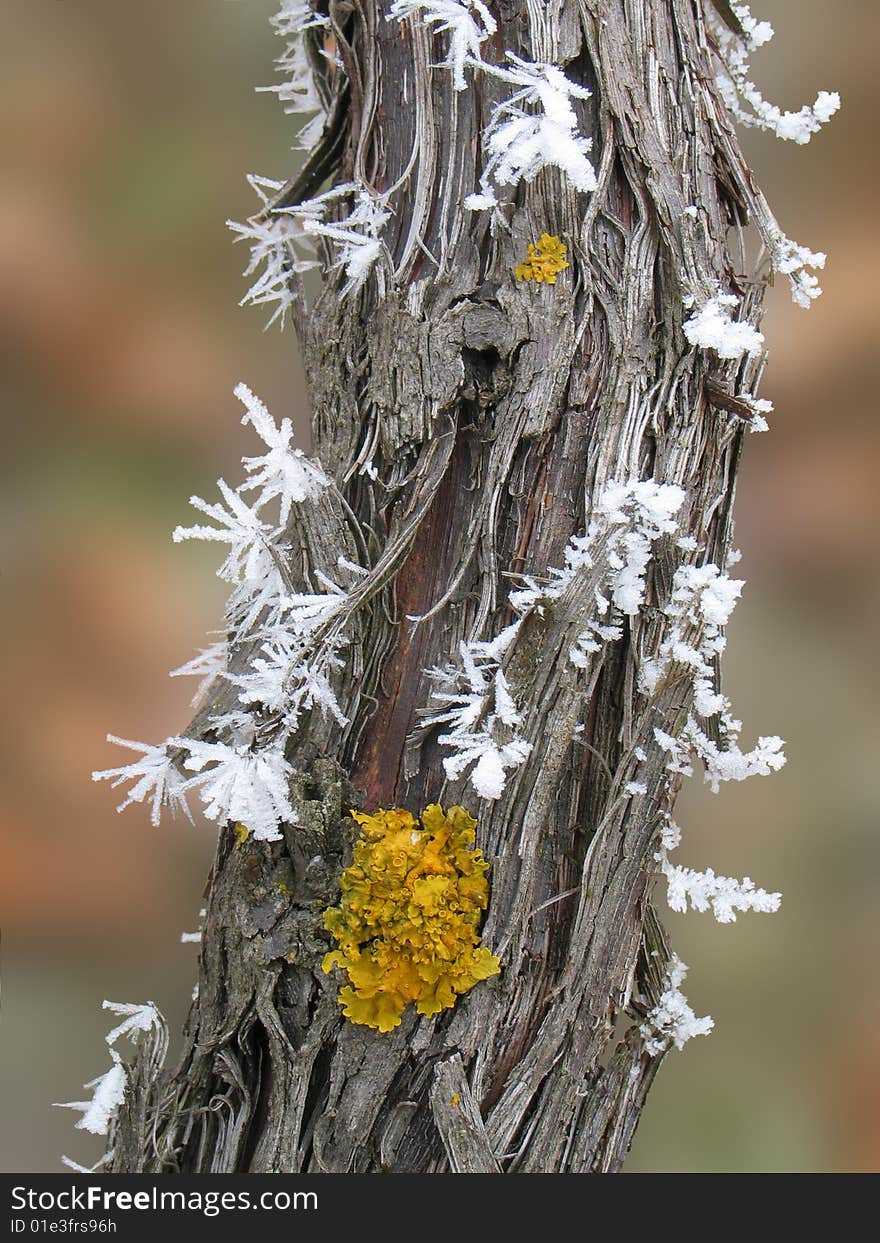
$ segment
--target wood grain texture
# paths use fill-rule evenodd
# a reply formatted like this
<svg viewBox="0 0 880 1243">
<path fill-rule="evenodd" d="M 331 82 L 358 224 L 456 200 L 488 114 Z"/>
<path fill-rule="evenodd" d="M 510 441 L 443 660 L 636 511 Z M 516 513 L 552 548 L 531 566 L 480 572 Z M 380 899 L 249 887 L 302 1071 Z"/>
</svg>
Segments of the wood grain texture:
<svg viewBox="0 0 880 1243">
<path fill-rule="evenodd" d="M 462 199 L 479 187 L 481 130 L 504 85 L 487 75 L 471 75 L 468 90 L 454 93 L 440 41 L 416 23 L 387 22 L 375 0 L 329 5 L 351 92 L 337 92 L 330 149 L 337 181 L 354 178 L 391 195 L 386 254 L 362 293 L 343 301 L 327 254 L 324 287 L 311 313 L 296 317 L 312 406 L 315 454 L 337 482 L 316 511 L 293 507 L 290 577 L 305 586 L 341 552 L 373 570 L 355 589 L 347 670 L 337 688 L 349 725 L 313 716 L 287 753 L 297 772 L 291 796 L 300 821 L 279 844 L 236 843 L 231 830 L 222 830 L 210 885 L 199 984 L 177 1070 L 145 1077 L 121 1119 L 116 1166 L 164 1171 L 591 1171 L 620 1169 L 660 1059 L 646 1054 L 638 1026 L 658 996 L 668 948 L 650 902 L 658 827 L 677 796 L 652 730 L 678 734 L 691 708 L 689 679 L 670 679 L 651 699 L 636 691 L 639 665 L 658 651 L 669 621 L 662 611 L 681 552 L 665 538 L 649 571 L 647 607 L 581 671 L 566 660 L 608 566 L 602 563 L 521 634 L 507 671 L 533 751 L 494 804 L 445 779 L 436 732 L 422 726 L 431 689 L 424 669 L 453 660 L 462 639 L 491 637 L 513 618 L 507 600 L 512 572 L 544 576 L 588 523 L 594 500 L 609 479 L 653 478 L 685 489 L 682 529 L 706 547 L 706 559 L 725 565 L 743 423 L 728 400 L 755 391 L 760 361 L 725 361 L 692 349 L 683 335 L 684 297 L 704 301 L 720 289 L 742 294 L 744 318 L 758 324 L 765 278 L 744 272 L 743 233 L 750 219 L 767 241 L 775 227 L 715 89 L 705 17 L 699 0 L 499 0 L 491 6 L 500 26 L 483 57 L 553 60 L 593 95 L 577 105 L 582 131 L 592 135 L 599 189 L 580 195 L 553 169 L 516 188 L 493 235 L 488 214 L 463 211 Z M 351 806 L 404 806 L 416 813 L 429 801 L 461 802 L 479 816 L 478 843 L 491 863 L 491 899 L 483 939 L 501 957 L 502 971 L 431 1021 L 410 1014 L 387 1036 L 342 1020 L 333 979 L 322 974 L 322 910 L 337 899 L 339 871 L 351 860 Z M 527 244 L 546 231 L 565 240 L 571 265 L 553 287 L 514 281 Z M 202 737 L 231 692 L 219 684 L 189 732 Z M 646 794 L 627 794 L 638 746 L 649 755 L 639 772 Z"/>
</svg>

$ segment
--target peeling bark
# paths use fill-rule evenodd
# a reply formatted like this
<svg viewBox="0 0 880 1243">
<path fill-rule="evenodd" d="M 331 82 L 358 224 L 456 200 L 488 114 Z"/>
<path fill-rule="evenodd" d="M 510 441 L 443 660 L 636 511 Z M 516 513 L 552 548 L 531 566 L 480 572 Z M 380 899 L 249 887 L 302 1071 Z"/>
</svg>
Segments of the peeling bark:
<svg viewBox="0 0 880 1243">
<path fill-rule="evenodd" d="M 174 1172 L 307 1171 L 600 1171 L 620 1169 L 660 1058 L 647 1055 L 638 1027 L 658 996 L 668 948 L 650 902 L 657 832 L 676 795 L 652 730 L 678 734 L 692 706 L 688 678 L 667 680 L 651 698 L 637 692 L 638 665 L 657 651 L 669 623 L 662 611 L 681 552 L 665 538 L 649 568 L 647 607 L 581 671 L 566 660 L 593 600 L 590 583 L 526 626 L 507 670 L 533 751 L 492 804 L 445 778 L 436 733 L 420 723 L 431 692 L 424 670 L 452 659 L 462 639 L 490 637 L 511 621 L 509 575 L 560 566 L 568 538 L 585 530 L 595 498 L 610 479 L 651 478 L 685 489 L 682 527 L 723 567 L 730 547 L 732 501 L 743 432 L 741 395 L 753 394 L 761 364 L 693 350 L 682 334 L 683 297 L 704 301 L 721 289 L 742 294 L 742 318 L 758 323 L 765 278 L 744 274 L 743 230 L 750 219 L 767 241 L 775 226 L 715 89 L 707 30 L 699 0 L 560 0 L 493 3 L 500 31 L 483 49 L 485 60 L 502 62 L 505 51 L 556 63 L 593 93 L 577 105 L 583 133 L 593 134 L 599 188 L 579 195 L 552 169 L 519 188 L 495 237 L 487 213 L 465 213 L 460 203 L 479 186 L 481 126 L 504 87 L 485 74 L 456 94 L 434 38 L 419 24 L 387 22 L 375 0 L 329 6 L 350 89 L 335 86 L 328 132 L 305 174 L 284 188 L 279 203 L 313 194 L 327 175 L 394 191 L 381 271 L 353 298 L 339 298 L 340 276 L 329 269 L 314 309 L 296 321 L 312 400 L 314 452 L 337 485 L 315 508 L 291 515 L 291 578 L 306 585 L 341 552 L 374 571 L 354 591 L 358 608 L 340 697 L 349 725 L 313 717 L 289 745 L 299 825 L 286 828 L 283 843 L 236 842 L 231 826 L 222 829 L 210 881 L 199 984 L 177 1070 L 136 1079 L 118 1126 L 115 1168 Z M 429 801 L 461 802 L 479 817 L 478 843 L 491 863 L 491 898 L 482 940 L 501 956 L 502 972 L 429 1021 L 407 1012 L 400 1027 L 386 1036 L 342 1020 L 335 981 L 319 968 L 328 944 L 320 913 L 338 898 L 338 875 L 352 855 L 351 807 L 404 806 L 416 813 Z M 566 241 L 571 266 L 552 287 L 513 280 L 528 243 L 546 231 Z M 210 715 L 235 696 L 220 682 L 188 732 L 209 737 Z M 637 746 L 646 750 L 647 794 L 625 795 Z"/>
</svg>

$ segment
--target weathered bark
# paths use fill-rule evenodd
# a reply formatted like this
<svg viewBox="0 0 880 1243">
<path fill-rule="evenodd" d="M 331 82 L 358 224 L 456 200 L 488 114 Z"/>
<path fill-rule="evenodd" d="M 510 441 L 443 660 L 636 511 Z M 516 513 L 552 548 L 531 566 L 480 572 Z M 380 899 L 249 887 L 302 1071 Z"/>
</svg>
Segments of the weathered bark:
<svg viewBox="0 0 880 1243">
<path fill-rule="evenodd" d="M 518 187 L 503 230 L 491 236 L 488 213 L 464 213 L 461 202 L 479 183 L 481 128 L 502 87 L 484 74 L 456 94 L 449 73 L 431 68 L 443 52 L 421 25 L 386 21 L 376 0 L 329 7 L 351 90 L 329 83 L 331 124 L 316 157 L 281 197 L 288 203 L 314 192 L 328 174 L 394 192 L 384 265 L 357 296 L 341 300 L 332 270 L 313 310 L 297 322 L 313 413 L 314 452 L 338 485 L 316 508 L 292 516 L 292 577 L 307 585 L 343 551 L 373 571 L 353 592 L 358 604 L 340 699 L 350 723 L 344 728 L 316 714 L 289 745 L 298 820 L 280 844 L 236 843 L 230 826 L 221 831 L 207 902 L 199 983 L 179 1068 L 167 1079 L 141 1075 L 117 1126 L 115 1168 L 167 1171 L 600 1171 L 620 1169 L 660 1058 L 647 1055 L 638 1025 L 656 998 L 668 951 L 650 899 L 657 829 L 676 798 L 652 730 L 677 734 L 691 708 L 688 678 L 668 681 L 651 698 L 637 692 L 637 668 L 662 642 L 671 577 L 683 554 L 667 539 L 650 565 L 648 606 L 581 671 L 565 659 L 593 601 L 590 583 L 526 625 L 507 669 L 533 750 L 497 802 L 482 802 L 445 778 L 435 733 L 420 726 L 431 688 L 423 670 L 453 659 L 462 639 L 490 637 L 511 620 L 508 576 L 560 565 L 568 538 L 585 530 L 595 497 L 611 478 L 650 477 L 686 490 L 682 529 L 705 546 L 705 559 L 725 565 L 742 428 L 735 396 L 753 393 L 760 365 L 692 349 L 682 334 L 683 296 L 703 302 L 720 288 L 742 292 L 742 317 L 757 322 L 764 282 L 743 274 L 742 228 L 750 218 L 767 238 L 774 222 L 744 162 L 716 88 L 700 0 L 557 0 L 493 4 L 500 30 L 482 54 L 499 63 L 506 51 L 557 64 L 593 93 L 579 108 L 583 132 L 593 134 L 599 189 L 586 197 L 551 170 Z M 337 899 L 339 872 L 351 856 L 350 806 L 421 808 L 429 801 L 461 802 L 479 815 L 478 842 L 491 864 L 491 898 L 482 938 L 500 957 L 503 970 L 431 1021 L 407 1012 L 399 1029 L 384 1035 L 342 1019 L 334 980 L 319 969 L 328 942 L 320 912 Z M 572 266 L 553 287 L 514 281 L 513 268 L 544 230 L 566 241 Z M 221 683 L 189 732 L 204 737 L 229 688 Z M 647 794 L 623 795 L 642 747 Z M 370 459 L 378 478 L 358 472 Z"/>
</svg>

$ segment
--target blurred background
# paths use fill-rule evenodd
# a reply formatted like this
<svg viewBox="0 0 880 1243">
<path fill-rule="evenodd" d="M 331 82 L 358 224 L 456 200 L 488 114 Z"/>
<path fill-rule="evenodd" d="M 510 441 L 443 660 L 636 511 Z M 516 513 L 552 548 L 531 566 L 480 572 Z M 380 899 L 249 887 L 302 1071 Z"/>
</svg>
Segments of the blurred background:
<svg viewBox="0 0 880 1243">
<path fill-rule="evenodd" d="M 155 1001 L 178 1028 L 195 979 L 197 947 L 179 939 L 195 927 L 215 831 L 205 823 L 150 825 L 143 807 L 115 816 L 116 792 L 89 781 L 90 770 L 127 762 L 105 733 L 155 742 L 187 724 L 193 680 L 167 678 L 221 621 L 224 594 L 214 549 L 169 540 L 194 491 L 212 500 L 217 476 L 238 480 L 240 455 L 253 450 L 231 390 L 243 378 L 279 417 L 305 415 L 293 332 L 263 331 L 263 311 L 238 309 L 245 256 L 223 224 L 255 207 L 243 174 L 288 175 L 292 129 L 272 96 L 252 89 L 273 79 L 272 0 L 155 0 L 148 6 L 111 0 L 2 0 L 0 247 L 5 481 L 0 495 L 7 693 L 0 728 L 4 791 L 0 814 L 3 1013 L 0 1029 L 0 1170 L 58 1171 L 62 1152 L 91 1163 L 103 1148 L 50 1103 L 82 1097 L 81 1084 L 108 1069 L 102 1001 Z M 771 358 L 762 393 L 777 404 L 770 434 L 748 439 L 739 488 L 737 537 L 748 587 L 731 625 L 725 683 L 749 740 L 760 732 L 785 736 L 789 761 L 782 773 L 709 795 L 695 780 L 678 806 L 685 837 L 678 861 L 739 876 L 785 894 L 781 912 L 719 927 L 709 915 L 667 916 L 675 948 L 692 969 L 685 989 L 697 1013 L 714 1015 L 716 1032 L 669 1056 L 651 1096 L 628 1168 L 646 1171 L 863 1171 L 880 1169 L 880 985 L 878 981 L 880 864 L 876 641 L 880 515 L 877 343 L 876 86 L 880 24 L 875 0 L 754 0 L 755 15 L 773 20 L 778 38 L 754 57 L 755 77 L 770 100 L 795 109 L 822 89 L 841 91 L 844 109 L 805 149 L 748 133 L 746 150 L 787 234 L 829 254 L 823 297 L 808 313 L 791 306 L 784 278 L 772 293 L 764 327 Z"/>
</svg>

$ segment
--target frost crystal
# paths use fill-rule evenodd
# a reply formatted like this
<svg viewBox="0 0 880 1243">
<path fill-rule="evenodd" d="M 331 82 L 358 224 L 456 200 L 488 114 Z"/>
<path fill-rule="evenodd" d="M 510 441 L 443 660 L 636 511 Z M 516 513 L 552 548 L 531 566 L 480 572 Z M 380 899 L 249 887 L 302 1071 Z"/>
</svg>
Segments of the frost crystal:
<svg viewBox="0 0 880 1243">
<path fill-rule="evenodd" d="M 646 795 L 648 791 L 647 783 L 631 780 L 626 783 L 624 787 L 626 793 L 630 794 L 631 796 Z"/>
<path fill-rule="evenodd" d="M 207 689 L 217 677 L 225 671 L 228 657 L 228 650 L 226 642 L 218 642 L 205 649 L 201 649 L 198 655 L 169 673 L 169 677 L 196 676 L 201 679 L 191 702 L 194 705 L 199 702 Z"/>
<path fill-rule="evenodd" d="M 281 836 L 279 824 L 296 822 L 296 817 L 288 797 L 289 780 L 293 773 L 281 750 L 267 748 L 256 750 L 182 738 L 179 743 L 190 752 L 183 762 L 185 769 L 198 774 L 188 780 L 186 788 L 197 787 L 205 805 L 204 814 L 211 820 L 241 823 L 247 826 L 257 840 L 278 840 Z"/>
<path fill-rule="evenodd" d="M 512 647 L 523 618 L 560 600 L 583 572 L 591 570 L 599 552 L 610 570 L 595 595 L 595 616 L 573 645 L 568 656 L 575 667 L 586 667 L 602 643 L 621 638 L 623 616 L 636 613 L 644 599 L 646 572 L 653 540 L 677 529 L 673 516 L 684 502 L 684 492 L 678 486 L 637 480 L 608 483 L 599 497 L 587 535 L 573 537 L 566 548 L 564 569 L 550 568 L 548 583 L 541 584 L 524 575 L 525 586 L 510 593 L 509 601 L 521 618 L 490 641 L 471 641 L 460 645 L 461 664 L 428 671 L 439 688 L 431 694 L 444 708 L 423 718 L 424 726 L 445 724 L 451 727 L 437 741 L 454 752 L 443 760 L 448 779 L 455 780 L 473 766 L 469 780 L 481 797 L 495 800 L 504 793 L 507 770 L 523 765 L 533 746 L 518 733 L 523 723 L 502 668 L 506 653 Z"/>
<path fill-rule="evenodd" d="M 677 486 L 658 484 L 653 480 L 636 481 L 627 484 L 613 483 L 607 485 L 600 498 L 596 513 L 612 527 L 610 564 L 613 572 L 609 585 L 613 605 L 622 613 L 631 616 L 636 614 L 644 601 L 646 569 L 650 558 L 651 544 L 662 535 L 673 533 L 678 526 L 674 518 L 684 501 L 684 491 Z M 625 528 L 625 533 L 617 534 L 613 528 Z"/>
<path fill-rule="evenodd" d="M 822 291 L 817 278 L 809 269 L 824 269 L 827 256 L 822 252 L 814 252 L 794 242 L 780 231 L 771 238 L 770 246 L 772 267 L 775 271 L 788 276 L 790 281 L 793 301 L 808 310 L 813 300 L 820 296 Z"/>
<path fill-rule="evenodd" d="M 178 526 L 172 533 L 173 542 L 193 540 L 221 542 L 230 545 L 230 552 L 217 572 L 219 577 L 231 583 L 262 578 L 270 536 L 275 529 L 259 518 L 255 507 L 251 507 L 221 479 L 216 482 L 226 506 L 219 502 L 211 504 L 196 496 L 190 497 L 190 505 L 216 522 L 218 526 L 196 525 L 189 527 Z"/>
<path fill-rule="evenodd" d="M 149 800 L 151 807 L 151 822 L 155 827 L 159 824 L 162 806 L 169 806 L 173 811 L 180 810 L 189 818 L 190 813 L 185 799 L 185 782 L 168 752 L 168 746 L 174 742 L 172 738 L 157 746 L 126 740 L 113 735 L 107 735 L 107 741 L 143 753 L 142 758 L 127 765 L 106 770 L 96 771 L 91 774 L 94 781 L 110 780 L 113 788 L 126 783 L 133 782 L 125 800 L 116 809 L 120 812 L 130 805 Z"/>
<path fill-rule="evenodd" d="M 743 753 L 738 744 L 742 723 L 732 717 L 729 699 L 715 689 L 715 661 L 727 644 L 723 631 L 744 584 L 722 573 L 712 562 L 701 567 L 681 565 L 674 575 L 670 601 L 665 610 L 672 623 L 655 659 L 643 662 L 639 679 L 640 689 L 647 695 L 653 694 L 663 676 L 676 663 L 689 671 L 696 716 L 690 715 L 678 738 L 654 728 L 655 741 L 669 754 L 668 772 L 690 774 L 690 755 L 696 753 L 705 765 L 705 779 L 716 793 L 722 782 L 745 779 L 779 770 L 785 763 L 782 740 L 776 736 L 761 737 L 752 752 Z M 697 718 L 717 717 L 721 745 L 706 733 Z"/>
<path fill-rule="evenodd" d="M 668 855 L 680 845 L 681 831 L 667 813 L 660 829 L 660 846 L 654 858 L 667 882 L 667 900 L 671 909 L 683 913 L 690 908 L 699 912 L 711 911 L 715 919 L 721 923 L 736 922 L 737 912 L 753 911 L 771 913 L 780 909 L 781 895 L 756 888 L 752 880 L 747 876 L 742 879 L 716 875 L 710 867 L 703 872 L 670 863 Z"/>
<path fill-rule="evenodd" d="M 338 255 L 334 266 L 344 268 L 346 281 L 341 291 L 343 297 L 361 287 L 379 256 L 383 245 L 380 234 L 390 215 L 382 199 L 374 197 L 365 187 L 347 184 L 325 194 L 320 201 L 325 204 L 350 192 L 355 192 L 355 205 L 348 217 L 338 222 L 328 222 L 317 214 L 304 221 L 303 228 L 307 235 L 324 237 L 338 249 Z"/>
<path fill-rule="evenodd" d="M 462 642 L 460 649 L 462 667 L 452 665 L 429 671 L 429 676 L 439 685 L 430 697 L 443 706 L 440 712 L 425 714 L 424 726 L 448 725 L 447 732 L 439 736 L 438 742 L 454 752 L 443 761 L 447 777 L 455 781 L 471 768 L 470 782 L 480 797 L 490 800 L 500 799 L 505 787 L 507 770 L 523 765 L 531 750 L 531 745 L 516 733 L 522 721 L 501 666 L 504 654 L 513 643 L 519 624 L 515 623 L 490 642 Z"/>
<path fill-rule="evenodd" d="M 226 675 L 240 690 L 240 701 L 246 705 L 258 705 L 283 717 L 283 726 L 278 736 L 288 737 L 296 730 L 302 710 L 316 707 L 329 714 L 342 726 L 347 720 L 340 707 L 330 681 L 333 672 L 344 667 L 339 653 L 349 642 L 340 627 L 332 624 L 344 614 L 349 598 L 346 590 L 320 571 L 314 575 L 325 591 L 277 596 L 259 632 L 262 642 L 245 672 Z M 352 576 L 362 576 L 366 571 L 340 557 L 338 566 Z"/>
<path fill-rule="evenodd" d="M 678 528 L 674 517 L 684 501 L 684 491 L 675 485 L 658 484 L 653 480 L 632 480 L 627 483 L 612 481 L 606 485 L 596 505 L 586 535 L 572 537 L 565 551 L 565 565 L 563 569 L 550 568 L 548 584 L 541 586 L 525 575 L 526 586 L 511 593 L 510 602 L 523 615 L 533 610 L 542 611 L 545 604 L 559 599 L 579 574 L 592 568 L 598 551 L 609 569 L 595 593 L 596 614 L 570 650 L 570 659 L 576 667 L 587 668 L 592 654 L 600 650 L 602 644 L 622 637 L 622 616 L 634 616 L 643 604 L 652 543 L 663 534 L 671 534 Z"/>
<path fill-rule="evenodd" d="M 281 7 L 271 20 L 277 34 L 286 41 L 285 49 L 275 63 L 284 80 L 280 84 L 256 89 L 276 94 L 288 114 L 316 114 L 297 134 L 296 147 L 307 150 L 317 137 L 327 117 L 316 87 L 313 71 L 305 50 L 303 38 L 305 31 L 314 28 L 329 28 L 329 18 L 313 11 L 307 0 L 282 0 Z"/>
<path fill-rule="evenodd" d="M 282 329 L 298 294 L 291 276 L 317 267 L 312 244 L 303 231 L 303 221 L 315 211 L 310 200 L 296 208 L 278 211 L 267 217 L 258 214 L 244 223 L 228 220 L 226 225 L 237 235 L 235 240 L 248 242 L 251 254 L 243 275 L 256 278 L 242 298 L 240 304 L 257 306 L 277 304 L 266 327 L 278 320 Z M 252 174 L 248 180 L 266 208 L 271 196 L 283 188 L 284 183 Z"/>
<path fill-rule="evenodd" d="M 279 430 L 264 404 L 242 383 L 234 391 L 247 409 L 242 421 L 252 424 L 268 448 L 268 453 L 242 460 L 251 477 L 234 492 L 222 479 L 217 482 L 225 503 L 210 504 L 197 496 L 190 499 L 193 506 L 218 524 L 176 528 L 172 535 L 175 542 L 194 539 L 227 543 L 231 551 L 218 570 L 218 576 L 235 585 L 226 613 L 240 637 L 250 631 L 259 617 L 266 626 L 277 622 L 285 608 L 284 597 L 289 590 L 283 566 L 285 549 L 280 537 L 293 505 L 312 500 L 331 483 L 319 465 L 291 446 L 292 427 L 289 419 L 284 419 Z M 266 521 L 262 512 L 266 505 L 275 500 L 279 502 L 277 521 Z M 257 499 L 249 506 L 240 493 L 258 489 Z M 199 671 L 185 666 L 187 672 Z"/>
<path fill-rule="evenodd" d="M 734 359 L 746 354 L 754 355 L 760 352 L 764 339 L 762 334 L 746 321 L 733 321 L 731 312 L 738 304 L 735 295 L 718 293 L 688 318 L 683 325 L 684 334 L 691 344 L 702 348 L 715 350 L 721 358 Z"/>
<path fill-rule="evenodd" d="M 124 1099 L 126 1083 L 126 1074 L 119 1055 L 115 1050 L 110 1049 L 113 1066 L 104 1074 L 85 1084 L 85 1089 L 94 1089 L 91 1100 L 75 1102 L 56 1103 L 56 1107 L 74 1109 L 82 1112 L 82 1117 L 75 1123 L 75 1127 L 97 1135 L 107 1135 L 120 1106 Z"/>
<path fill-rule="evenodd" d="M 155 1004 L 150 1001 L 144 1004 L 116 1003 L 105 1000 L 101 1007 L 122 1018 L 122 1022 L 110 1031 L 105 1038 L 108 1045 L 113 1046 L 120 1037 L 127 1036 L 135 1040 L 139 1033 L 147 1033 L 162 1026 L 162 1019 Z"/>
<path fill-rule="evenodd" d="M 772 131 L 779 138 L 805 144 L 841 107 L 840 96 L 835 92 L 819 91 L 813 106 L 806 105 L 796 112 L 782 112 L 778 107 L 767 102 L 749 77 L 751 53 L 771 40 L 774 32 L 769 22 L 759 22 L 753 17 L 747 4 L 734 2 L 731 6 L 745 33 L 745 39 L 732 31 L 710 12 L 710 21 L 717 39 L 718 53 L 722 68 L 716 79 L 723 98 L 734 117 L 746 126 Z"/>
<path fill-rule="evenodd" d="M 443 66 L 452 70 L 454 89 L 458 91 L 466 89 L 464 70 L 467 63 L 481 62 L 480 46 L 497 31 L 497 23 L 488 8 L 479 0 L 393 0 L 386 20 L 397 19 L 398 22 L 419 16 L 425 25 L 435 27 L 438 33 L 449 34 L 449 51 Z"/>
<path fill-rule="evenodd" d="M 687 912 L 689 902 L 691 908 L 700 912 L 711 910 L 716 920 L 722 924 L 736 921 L 736 912 L 756 911 L 770 913 L 778 911 L 782 895 L 756 888 L 749 877 L 744 877 L 741 881 L 731 877 L 717 876 L 711 868 L 703 872 L 668 863 L 663 853 L 662 870 L 667 880 L 667 898 L 670 908 L 679 912 Z"/>
<path fill-rule="evenodd" d="M 366 188 L 355 183 L 344 183 L 294 206 L 272 208 L 270 195 L 283 189 L 283 183 L 251 175 L 248 180 L 263 201 L 264 210 L 243 224 L 229 220 L 226 225 L 238 235 L 237 240 L 249 241 L 251 253 L 245 276 L 260 273 L 241 301 L 242 305 L 278 304 L 268 324 L 279 318 L 283 328 L 288 312 L 301 294 L 293 277 L 318 266 L 314 253 L 314 238 L 322 235 L 339 250 L 334 266 L 345 268 L 346 282 L 341 291 L 342 297 L 360 288 L 382 251 L 381 231 L 390 214 L 381 198 L 374 197 Z M 349 216 L 338 222 L 326 221 L 328 207 L 353 194 L 354 206 Z"/>
<path fill-rule="evenodd" d="M 708 1016 L 698 1019 L 681 990 L 689 968 L 673 953 L 664 982 L 664 990 L 658 1003 L 650 1012 L 640 1030 L 645 1039 L 645 1049 L 649 1055 L 656 1056 L 664 1052 L 672 1045 L 681 1050 L 686 1042 L 693 1037 L 707 1034 L 714 1028 L 714 1020 Z"/>
<path fill-rule="evenodd" d="M 57 1103 L 55 1107 L 79 1110 L 83 1116 L 75 1123 L 75 1127 L 99 1135 L 107 1135 L 124 1099 L 126 1084 L 126 1072 L 119 1054 L 113 1046 L 124 1035 L 135 1041 L 140 1034 L 164 1031 L 164 1021 L 152 1001 L 142 1005 L 126 1003 L 113 1003 L 105 1000 L 102 1007 L 123 1018 L 123 1022 L 109 1032 L 105 1039 L 110 1049 L 112 1064 L 107 1072 L 84 1085 L 86 1089 L 93 1089 L 92 1098 L 88 1101 Z M 64 1158 L 65 1163 L 72 1168 L 81 1169 L 68 1159 Z M 106 1154 L 96 1163 L 96 1167 L 106 1160 L 110 1154 Z"/>
<path fill-rule="evenodd" d="M 257 511 L 274 498 L 280 498 L 279 524 L 283 527 L 287 522 L 292 504 L 315 498 L 330 482 L 319 466 L 309 460 L 301 450 L 291 448 L 293 429 L 289 418 L 282 419 L 280 430 L 263 402 L 258 399 L 245 384 L 239 383 L 233 392 L 247 409 L 241 423 L 250 423 L 267 446 L 269 452 L 260 456 L 243 458 L 243 463 L 251 478 L 239 487 L 239 491 L 261 489 L 254 507 Z"/>
<path fill-rule="evenodd" d="M 752 412 L 752 416 L 748 423 L 749 433 L 757 433 L 769 430 L 769 425 L 765 416 L 773 412 L 774 406 L 770 400 L 754 398 L 743 394 L 740 398 Z"/>
<path fill-rule="evenodd" d="M 313 27 L 329 27 L 329 19 L 313 10 L 308 0 L 281 0 L 279 10 L 270 20 L 279 37 L 291 39 Z"/>
<path fill-rule="evenodd" d="M 766 101 L 750 78 L 749 55 L 774 37 L 771 23 L 755 21 L 746 3 L 732 3 L 732 8 L 744 31 L 744 37 L 735 33 L 719 20 L 710 4 L 709 21 L 715 36 L 720 69 L 716 79 L 722 96 L 732 115 L 744 125 L 771 131 L 782 139 L 804 144 L 837 112 L 842 103 L 837 92 L 820 91 L 814 103 L 795 112 L 784 112 Z M 788 276 L 791 283 L 793 301 L 806 309 L 821 292 L 817 277 L 809 269 L 824 268 L 826 257 L 822 252 L 814 252 L 788 239 L 770 218 L 766 238 L 773 270 Z M 763 430 L 759 424 L 752 430 Z"/>
<path fill-rule="evenodd" d="M 246 411 L 242 421 L 251 424 L 267 446 L 266 454 L 242 459 L 249 478 L 236 490 L 218 480 L 222 501 L 213 505 L 195 496 L 191 504 L 217 524 L 175 529 L 174 541 L 196 539 L 225 543 L 230 550 L 217 573 L 234 586 L 226 608 L 230 642 L 216 644 L 173 673 L 202 675 L 202 689 L 219 675 L 237 687 L 242 708 L 211 717 L 214 741 L 175 737 L 156 747 L 110 738 L 143 753 L 143 757 L 130 765 L 93 774 L 94 778 L 134 783 L 122 807 L 150 798 L 153 823 L 158 823 L 162 806 L 180 807 L 187 815 L 186 793 L 197 789 L 209 819 L 245 823 L 257 839 L 276 840 L 280 824 L 295 821 L 288 794 L 291 769 L 283 755 L 285 742 L 297 728 L 302 711 L 316 707 L 343 725 L 347 723 L 332 685 L 332 675 L 344 666 L 339 653 L 347 644 L 341 617 L 349 600 L 348 591 L 316 567 L 311 573 L 320 590 L 295 592 L 286 568 L 289 550 L 281 540 L 294 506 L 313 502 L 331 482 L 318 465 L 292 446 L 292 425 L 287 418 L 278 426 L 263 403 L 242 383 L 235 390 Z M 341 556 L 338 565 L 351 579 L 367 572 Z M 250 505 L 240 495 L 247 490 L 258 494 Z M 248 655 L 244 668 L 238 662 L 243 646 Z M 267 731 L 257 747 L 258 725 Z M 265 512 L 270 505 L 277 510 L 269 521 Z"/>
<path fill-rule="evenodd" d="M 481 191 L 466 198 L 463 205 L 473 211 L 497 205 L 495 187 L 532 181 L 544 167 L 558 167 L 577 190 L 588 193 L 596 188 L 596 174 L 588 155 L 593 142 L 579 133 L 577 117 L 571 100 L 590 98 L 590 91 L 567 78 L 561 69 L 551 64 L 526 62 L 508 52 L 509 66 L 495 66 L 478 61 L 484 71 L 517 88 L 511 96 L 494 107 L 483 140 L 488 159 L 481 178 Z"/>
<path fill-rule="evenodd" d="M 62 1154 L 61 1161 L 64 1166 L 78 1173 L 86 1174 L 90 1174 L 98 1172 L 105 1172 L 107 1162 L 111 1160 L 114 1154 L 113 1149 L 103 1154 L 91 1167 L 87 1167 Z"/>
</svg>

